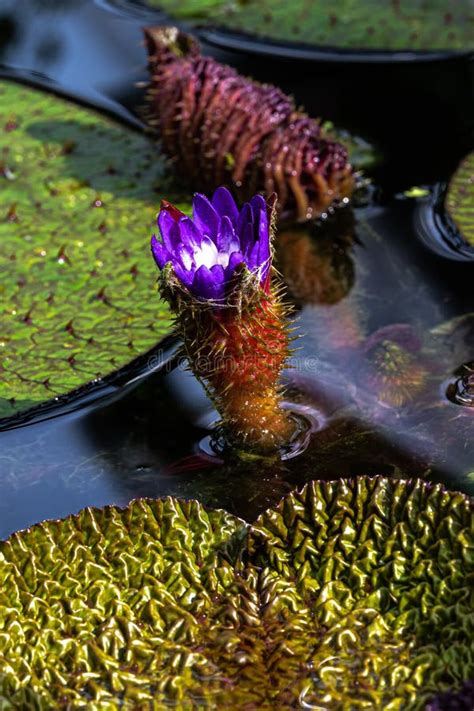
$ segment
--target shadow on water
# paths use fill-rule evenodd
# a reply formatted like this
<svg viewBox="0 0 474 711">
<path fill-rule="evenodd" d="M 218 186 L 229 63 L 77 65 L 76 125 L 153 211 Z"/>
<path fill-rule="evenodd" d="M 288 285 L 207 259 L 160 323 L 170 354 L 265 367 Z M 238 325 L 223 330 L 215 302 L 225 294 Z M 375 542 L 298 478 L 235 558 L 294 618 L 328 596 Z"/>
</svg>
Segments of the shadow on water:
<svg viewBox="0 0 474 711">
<path fill-rule="evenodd" d="M 118 131 L 114 126 L 103 124 L 95 128 L 93 132 L 88 130 L 88 126 L 71 120 L 66 121 L 56 120 L 39 120 L 29 124 L 28 131 L 32 137 L 47 144 L 55 143 L 70 147 L 63 153 L 62 168 L 63 177 L 70 177 L 82 184 L 93 187 L 98 193 L 105 192 L 117 193 L 117 185 L 121 196 L 149 202 L 153 194 L 154 187 L 150 180 L 150 174 L 143 175 L 143 171 L 150 169 L 152 175 L 156 171 L 156 180 L 160 179 L 160 195 L 163 191 L 164 160 L 155 160 L 156 147 L 151 139 L 149 145 L 149 153 L 140 155 L 136 170 L 132 173 L 129 168 L 129 156 L 117 154 L 117 143 Z M 127 181 L 117 182 L 116 174 L 121 172 L 120 167 L 126 165 Z M 86 139 L 81 141 L 81 135 Z M 171 189 L 171 175 L 169 180 Z"/>
<path fill-rule="evenodd" d="M 16 18 L 13 14 L 9 14 L 0 10 L 0 61 L 2 61 L 8 51 L 9 47 L 17 43 L 20 38 L 20 25 Z"/>
</svg>

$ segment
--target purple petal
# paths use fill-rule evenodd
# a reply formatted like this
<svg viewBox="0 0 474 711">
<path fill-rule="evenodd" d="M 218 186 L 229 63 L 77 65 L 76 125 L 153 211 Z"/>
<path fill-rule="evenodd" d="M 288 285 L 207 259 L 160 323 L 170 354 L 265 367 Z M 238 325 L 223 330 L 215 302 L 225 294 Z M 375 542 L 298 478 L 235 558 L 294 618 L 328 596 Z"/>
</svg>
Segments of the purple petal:
<svg viewBox="0 0 474 711">
<path fill-rule="evenodd" d="M 249 223 L 245 228 L 241 237 L 240 244 L 241 242 L 241 250 L 247 258 L 250 254 L 254 246 L 256 241 L 256 237 L 253 223 Z"/>
<path fill-rule="evenodd" d="M 194 264 L 193 251 L 182 243 L 178 247 L 172 260 L 174 266 L 175 264 L 179 264 L 186 270 L 192 270 Z"/>
<path fill-rule="evenodd" d="M 248 257 L 247 258 L 247 264 L 250 271 L 256 271 L 260 266 L 259 258 L 260 248 L 260 244 L 258 240 L 252 248 Z"/>
<path fill-rule="evenodd" d="M 219 252 L 230 253 L 239 250 L 240 245 L 235 233 L 234 228 L 230 219 L 228 216 L 224 216 L 221 220 L 216 240 L 216 244 Z"/>
<path fill-rule="evenodd" d="M 210 270 L 213 276 L 214 282 L 218 291 L 218 294 L 216 298 L 221 298 L 224 296 L 225 282 L 225 277 L 224 268 L 220 265 L 214 265 Z"/>
<path fill-rule="evenodd" d="M 206 197 L 200 194 L 196 193 L 193 199 L 193 220 L 200 233 L 209 235 L 214 241 L 216 237 L 219 225 L 219 217 L 214 208 Z"/>
<path fill-rule="evenodd" d="M 176 275 L 183 284 L 188 288 L 190 288 L 194 277 L 194 272 L 185 270 L 179 263 L 173 263 L 173 268 Z"/>
<path fill-rule="evenodd" d="M 182 243 L 193 250 L 201 245 L 202 234 L 192 220 L 187 216 L 179 220 L 178 227 Z"/>
<path fill-rule="evenodd" d="M 230 255 L 228 266 L 225 270 L 225 274 L 226 280 L 231 279 L 236 268 L 238 266 L 241 264 L 245 264 L 245 259 L 241 252 L 235 252 Z"/>
<path fill-rule="evenodd" d="M 259 215 L 262 211 L 266 216 L 267 212 L 267 208 L 265 200 L 263 196 L 258 194 L 253 196 L 250 202 L 251 207 L 254 218 L 254 222 L 257 223 Z"/>
<path fill-rule="evenodd" d="M 271 262 L 270 257 L 270 247 L 268 241 L 264 240 L 259 240 L 258 266 L 264 266 L 263 272 L 266 276 L 270 267 Z"/>
<path fill-rule="evenodd" d="M 214 273 L 203 264 L 195 273 L 192 285 L 192 291 L 197 297 L 205 299 L 214 299 L 222 297 L 222 284 L 219 284 Z"/>
<path fill-rule="evenodd" d="M 152 253 L 156 263 L 160 269 L 163 269 L 166 263 L 173 260 L 169 252 L 163 244 L 153 235 L 151 239 L 151 245 Z"/>
<path fill-rule="evenodd" d="M 236 227 L 236 232 L 238 239 L 242 242 L 242 237 L 246 228 L 248 224 L 253 224 L 253 217 L 252 210 L 249 203 L 245 203 L 241 211 L 237 220 Z"/>
<path fill-rule="evenodd" d="M 258 274 L 262 282 L 266 282 L 270 267 L 271 257 L 268 213 L 264 198 L 260 195 L 254 196 L 239 212 L 231 193 L 224 187 L 216 189 L 211 202 L 204 195 L 196 194 L 193 200 L 193 220 L 167 204 L 162 209 L 158 217 L 158 224 L 162 236 L 161 241 L 153 235 L 151 243 L 153 255 L 158 266 L 163 269 L 167 263 L 171 264 L 177 279 L 198 298 L 219 301 L 225 300 L 227 285 L 239 265 L 246 264 L 249 270 Z"/>
<path fill-rule="evenodd" d="M 235 224 L 238 218 L 239 212 L 233 197 L 229 190 L 221 185 L 214 193 L 212 200 L 212 205 L 221 217 L 225 216 L 229 217 L 233 224 Z"/>
<path fill-rule="evenodd" d="M 266 240 L 269 244 L 270 238 L 270 232 L 268 218 L 266 210 L 260 211 L 258 222 L 258 238 L 261 240 Z"/>
<path fill-rule="evenodd" d="M 260 246 L 258 259 L 261 266 L 267 262 L 269 267 L 270 260 L 270 237 L 267 213 L 264 211 L 260 213 L 258 232 Z"/>
<path fill-rule="evenodd" d="M 158 217 L 157 223 L 162 237 L 163 243 L 172 254 L 180 242 L 179 231 L 177 223 L 166 210 L 162 210 Z"/>
<path fill-rule="evenodd" d="M 204 235 L 201 240 L 201 246 L 195 249 L 193 257 L 194 261 L 197 265 L 207 265 L 210 269 L 212 264 L 213 265 L 217 263 L 218 259 L 218 251 L 215 242 L 208 237 Z"/>
</svg>

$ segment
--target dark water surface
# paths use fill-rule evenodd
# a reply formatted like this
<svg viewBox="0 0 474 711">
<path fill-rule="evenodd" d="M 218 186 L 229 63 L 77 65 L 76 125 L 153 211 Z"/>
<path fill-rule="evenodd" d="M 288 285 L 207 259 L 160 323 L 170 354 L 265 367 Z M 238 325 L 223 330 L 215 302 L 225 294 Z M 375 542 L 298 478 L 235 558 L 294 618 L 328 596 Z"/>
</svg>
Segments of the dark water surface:
<svg viewBox="0 0 474 711">
<path fill-rule="evenodd" d="M 446 178 L 469 145 L 472 115 L 459 108 L 469 106 L 469 63 L 448 62 L 427 68 L 417 96 L 414 77 L 406 69 L 357 67 L 358 88 L 354 69 L 261 62 L 239 58 L 242 70 L 281 84 L 315 113 L 361 131 L 380 146 L 385 158 L 374 177 L 378 189 L 370 206 L 347 210 L 314 229 L 281 230 L 277 247 L 278 266 L 288 282 L 300 339 L 286 380 L 288 402 L 311 421 L 314 432 L 298 456 L 265 465 L 249 462 L 229 463 L 212 456 L 206 437 L 216 417 L 201 387 L 176 361 L 107 400 L 63 416 L 0 433 L 0 537 L 46 518 L 61 517 L 88 505 L 125 504 L 133 497 L 171 494 L 196 498 L 250 519 L 289 490 L 315 477 L 328 478 L 360 474 L 425 477 L 463 491 L 474 491 L 473 408 L 452 401 L 474 358 L 474 263 L 450 261 L 431 253 L 417 237 L 417 203 L 399 192 L 419 182 L 431 183 Z M 4 2 L 0 2 L 0 58 L 4 74 L 31 80 L 75 95 L 124 117 L 143 100 L 136 82 L 147 78 L 140 26 L 151 22 L 146 13 L 125 17 L 85 0 Z M 410 105 L 400 106 L 402 96 L 412 98 Z M 393 98 L 387 107 L 383 100 L 390 92 Z"/>
</svg>

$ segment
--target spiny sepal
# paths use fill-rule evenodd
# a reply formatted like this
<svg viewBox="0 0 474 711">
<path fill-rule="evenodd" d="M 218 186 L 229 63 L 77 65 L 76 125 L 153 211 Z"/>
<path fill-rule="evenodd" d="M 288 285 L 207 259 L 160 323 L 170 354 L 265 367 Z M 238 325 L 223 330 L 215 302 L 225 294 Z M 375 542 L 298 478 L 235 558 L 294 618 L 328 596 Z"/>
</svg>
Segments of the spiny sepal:
<svg viewBox="0 0 474 711">
<path fill-rule="evenodd" d="M 221 427 L 227 441 L 236 447 L 266 453 L 277 449 L 288 441 L 293 431 L 293 425 L 286 411 L 280 408 L 281 391 L 279 376 L 290 353 L 289 336 L 285 322 L 288 308 L 277 299 L 272 288 L 268 294 L 258 285 L 246 269 L 239 275 L 241 288 L 234 287 L 231 302 L 223 306 L 197 299 L 180 286 L 176 287 L 176 277 L 171 274 L 172 268 L 160 280 L 161 295 L 169 300 L 175 312 L 178 329 L 183 338 L 183 351 L 194 374 L 204 385 L 222 419 Z"/>
</svg>

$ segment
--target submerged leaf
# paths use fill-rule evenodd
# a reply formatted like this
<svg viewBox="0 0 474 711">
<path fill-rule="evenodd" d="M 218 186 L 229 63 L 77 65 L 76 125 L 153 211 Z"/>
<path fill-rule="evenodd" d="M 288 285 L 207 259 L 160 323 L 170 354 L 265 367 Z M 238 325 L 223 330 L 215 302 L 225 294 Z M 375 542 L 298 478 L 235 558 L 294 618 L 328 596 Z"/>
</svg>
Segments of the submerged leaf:
<svg viewBox="0 0 474 711">
<path fill-rule="evenodd" d="M 172 327 L 167 305 L 152 297 L 156 276 L 149 255 L 148 233 L 154 223 L 161 190 L 165 183 L 164 164 L 144 136 L 109 119 L 50 94 L 8 82 L 0 82 L 0 98 L 2 106 L 0 129 L 0 321 L 0 416 L 43 402 L 120 368 L 155 345 Z"/>
<path fill-rule="evenodd" d="M 422 344 L 414 329 L 409 324 L 392 324 L 376 330 L 366 341 L 364 345 L 364 356 L 361 366 L 360 380 L 370 391 L 374 393 L 380 402 L 392 407 L 399 408 L 415 400 L 427 386 L 429 379 L 429 371 L 428 364 L 422 354 Z"/>
<path fill-rule="evenodd" d="M 258 518 L 253 527 L 222 511 L 208 511 L 197 502 L 136 500 L 126 508 L 87 509 L 68 519 L 43 523 L 12 536 L 0 546 L 0 705 L 4 708 L 84 708 L 102 710 L 121 708 L 248 708 L 421 709 L 434 694 L 456 687 L 474 674 L 474 615 L 472 592 L 474 574 L 472 502 L 466 497 L 422 482 L 359 478 L 332 482 L 313 482 Z"/>
</svg>

